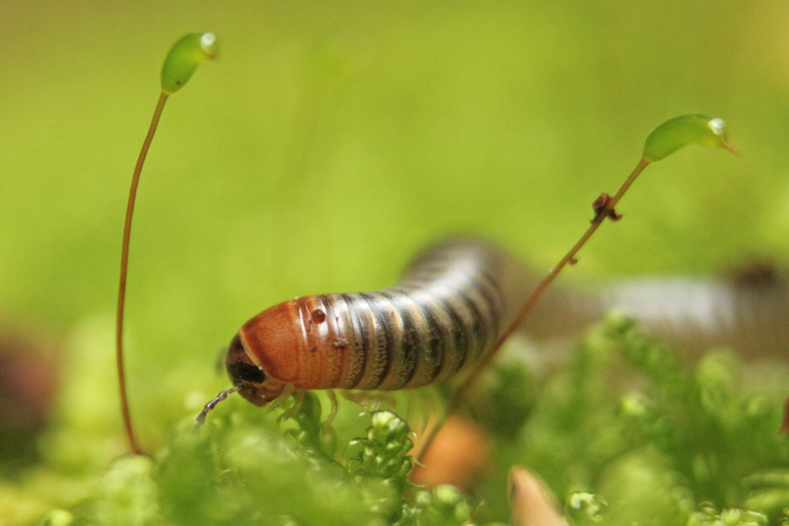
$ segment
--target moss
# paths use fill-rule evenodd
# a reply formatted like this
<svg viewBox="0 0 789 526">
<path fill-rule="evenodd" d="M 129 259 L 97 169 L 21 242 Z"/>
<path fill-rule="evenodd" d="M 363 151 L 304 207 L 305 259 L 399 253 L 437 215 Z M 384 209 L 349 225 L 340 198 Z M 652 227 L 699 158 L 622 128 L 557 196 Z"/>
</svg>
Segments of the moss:
<svg viewBox="0 0 789 526">
<path fill-rule="evenodd" d="M 707 502 L 719 507 L 763 514 L 770 523 L 778 524 L 783 508 L 789 505 L 787 482 L 789 475 L 789 440 L 780 433 L 782 391 L 767 384 L 751 386 L 742 380 L 746 367 L 730 350 L 713 350 L 694 365 L 681 364 L 675 351 L 638 331 L 630 319 L 614 315 L 589 333 L 566 370 L 550 380 L 532 418 L 521 431 L 521 455 L 517 460 L 540 472 L 558 493 L 565 497 L 578 490 L 602 495 L 611 505 L 605 520 L 616 524 L 685 524 Z"/>
<path fill-rule="evenodd" d="M 428 526 L 482 524 L 510 520 L 504 497 L 504 473 L 511 463 L 525 464 L 542 476 L 563 502 L 567 520 L 574 524 L 686 524 L 777 525 L 787 520 L 783 510 L 789 506 L 789 438 L 779 434 L 783 393 L 769 384 L 751 385 L 742 378 L 748 367 L 729 351 L 712 351 L 695 364 L 682 364 L 673 350 L 641 333 L 629 319 L 614 315 L 592 329 L 579 345 L 566 367 L 541 381 L 519 361 L 509 361 L 491 370 L 480 400 L 496 400 L 498 418 L 511 412 L 519 424 L 492 434 L 501 467 L 474 497 L 448 485 L 429 490 L 412 485 L 405 477 L 412 466 L 410 425 L 394 411 L 377 411 L 359 416 L 357 404 L 342 400 L 332 425 L 325 425 L 325 396 L 310 391 L 298 405 L 268 413 L 235 397 L 210 415 L 203 429 L 194 430 L 193 409 L 168 431 L 151 458 L 120 456 L 105 469 L 75 471 L 57 455 L 43 471 L 50 478 L 30 476 L 16 495 L 39 494 L 38 507 L 57 502 L 65 481 L 82 484 L 64 507 L 43 516 L 40 524 L 141 525 L 198 524 L 367 525 Z M 513 377 L 533 379 L 527 411 L 522 400 L 501 394 Z M 106 443 L 104 427 L 86 427 L 93 432 L 80 447 Z M 53 436 L 62 436 L 63 430 L 54 429 Z"/>
</svg>

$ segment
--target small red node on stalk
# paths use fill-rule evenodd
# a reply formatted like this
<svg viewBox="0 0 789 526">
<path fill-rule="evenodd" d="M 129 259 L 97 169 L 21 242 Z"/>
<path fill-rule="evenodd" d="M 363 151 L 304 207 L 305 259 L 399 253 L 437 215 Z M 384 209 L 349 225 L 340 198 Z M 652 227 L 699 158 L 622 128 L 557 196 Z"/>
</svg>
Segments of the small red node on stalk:
<svg viewBox="0 0 789 526">
<path fill-rule="evenodd" d="M 616 213 L 613 207 L 607 208 L 612 199 L 610 195 L 604 192 L 593 202 L 592 206 L 595 216 L 590 222 L 593 223 L 600 220 L 600 215 L 604 214 L 613 221 L 619 221 L 623 216 Z"/>
</svg>

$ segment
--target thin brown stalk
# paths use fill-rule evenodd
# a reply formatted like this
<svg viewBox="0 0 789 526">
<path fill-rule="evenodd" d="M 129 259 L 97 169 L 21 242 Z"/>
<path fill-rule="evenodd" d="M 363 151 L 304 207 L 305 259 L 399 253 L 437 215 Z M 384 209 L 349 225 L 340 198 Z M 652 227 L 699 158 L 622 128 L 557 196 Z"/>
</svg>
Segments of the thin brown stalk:
<svg viewBox="0 0 789 526">
<path fill-rule="evenodd" d="M 481 372 L 495 356 L 505 342 L 525 320 L 543 293 L 568 263 L 574 262 L 576 255 L 607 217 L 615 218 L 614 207 L 650 161 L 643 157 L 615 195 L 601 200 L 600 207 L 595 210 L 596 214 L 588 229 L 570 250 L 546 276 L 535 289 L 523 305 L 514 320 L 500 336 L 494 345 L 466 378 L 454 395 L 447 407 L 445 418 L 456 412 L 473 384 Z M 422 448 L 413 455 L 419 460 L 427 450 L 436 434 L 441 428 L 440 422 L 423 443 Z"/>
<path fill-rule="evenodd" d="M 135 454 L 142 454 L 137 442 L 133 429 L 129 407 L 126 387 L 123 354 L 123 326 L 130 236 L 134 206 L 141 172 L 167 98 L 168 94 L 161 92 L 149 129 L 142 146 L 133 174 L 126 212 L 122 245 L 121 265 L 116 323 L 116 358 L 123 419 L 131 451 Z"/>
</svg>

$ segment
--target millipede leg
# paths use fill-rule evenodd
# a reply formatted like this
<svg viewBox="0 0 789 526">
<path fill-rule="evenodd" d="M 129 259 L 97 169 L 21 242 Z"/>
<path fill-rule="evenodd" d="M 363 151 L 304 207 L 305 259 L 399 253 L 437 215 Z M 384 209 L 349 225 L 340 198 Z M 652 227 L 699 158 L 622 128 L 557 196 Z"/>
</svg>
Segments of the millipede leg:
<svg viewBox="0 0 789 526">
<path fill-rule="evenodd" d="M 267 412 L 270 412 L 278 407 L 284 403 L 290 395 L 294 393 L 295 387 L 291 384 L 287 384 L 283 390 L 275 399 L 271 401 L 267 407 Z M 303 399 L 303 392 L 302 394 L 302 401 Z"/>
<path fill-rule="evenodd" d="M 346 390 L 341 390 L 340 393 L 346 399 L 359 405 L 362 410 L 362 414 L 376 412 L 384 402 L 389 405 L 390 410 L 395 411 L 397 404 L 395 398 L 388 394 L 381 392 L 374 393 L 366 392 L 358 392 Z"/>
<path fill-rule="evenodd" d="M 290 408 L 282 413 L 277 419 L 278 423 L 286 419 L 295 418 L 301 408 L 305 398 L 306 391 L 302 390 L 298 390 L 294 393 L 294 405 Z"/>
<path fill-rule="evenodd" d="M 414 435 L 414 440 L 425 433 L 430 423 L 443 413 L 443 407 L 442 402 L 435 389 L 422 389 L 422 390 L 407 391 L 407 407 L 406 418 L 411 428 Z"/>
<path fill-rule="evenodd" d="M 338 409 L 338 400 L 335 393 L 333 389 L 327 389 L 326 392 L 328 397 L 330 401 L 331 406 L 329 414 L 326 421 L 323 424 L 323 430 L 326 430 L 330 425 L 337 413 Z"/>
</svg>

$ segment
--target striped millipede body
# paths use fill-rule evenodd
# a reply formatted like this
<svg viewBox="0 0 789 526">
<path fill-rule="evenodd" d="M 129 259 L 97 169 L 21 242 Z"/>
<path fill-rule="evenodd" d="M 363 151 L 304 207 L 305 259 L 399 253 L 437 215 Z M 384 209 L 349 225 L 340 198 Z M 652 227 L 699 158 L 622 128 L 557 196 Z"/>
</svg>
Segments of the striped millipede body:
<svg viewBox="0 0 789 526">
<path fill-rule="evenodd" d="M 228 373 L 241 394 L 256 405 L 263 405 L 290 389 L 331 389 L 393 390 L 415 388 L 443 381 L 471 367 L 481 359 L 513 317 L 529 290 L 525 271 L 517 260 L 493 244 L 479 240 L 463 239 L 443 242 L 426 251 L 411 264 L 399 283 L 391 288 L 375 292 L 310 296 L 290 300 L 264 311 L 244 324 L 231 343 L 227 358 Z"/>
<path fill-rule="evenodd" d="M 434 245 L 416 258 L 395 287 L 375 292 L 310 296 L 290 300 L 263 311 L 243 325 L 231 343 L 227 356 L 227 370 L 236 389 L 253 404 L 262 405 L 295 390 L 330 389 L 394 390 L 415 388 L 444 381 L 475 366 L 511 321 L 537 281 L 518 260 L 494 244 L 478 239 L 455 239 Z M 586 294 L 568 294 L 554 287 L 541 301 L 525 325 L 526 333 L 537 339 L 576 334 L 580 328 L 602 316 L 608 310 L 617 307 L 640 321 L 644 326 L 682 346 L 732 345 L 748 354 L 786 356 L 789 339 L 789 290 L 778 281 L 769 285 L 732 282 L 666 280 L 615 283 Z"/>
</svg>

